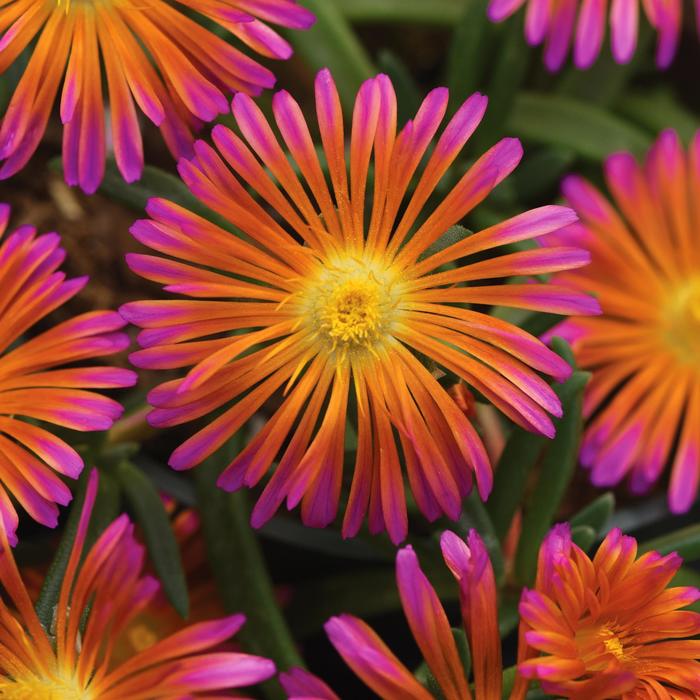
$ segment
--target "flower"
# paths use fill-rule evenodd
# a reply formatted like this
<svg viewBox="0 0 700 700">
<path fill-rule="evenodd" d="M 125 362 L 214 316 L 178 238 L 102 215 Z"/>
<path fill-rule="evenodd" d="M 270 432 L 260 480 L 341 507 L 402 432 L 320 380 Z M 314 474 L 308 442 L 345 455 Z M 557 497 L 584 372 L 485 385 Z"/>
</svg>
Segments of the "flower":
<svg viewBox="0 0 700 700">
<path fill-rule="evenodd" d="M 447 616 L 431 584 L 422 571 L 412 547 L 408 546 L 398 552 L 396 562 L 397 582 L 404 612 L 415 640 L 445 700 L 492 700 L 502 695 L 502 667 L 494 573 L 484 544 L 477 532 L 471 529 L 466 542 L 450 531 L 444 532 L 441 539 L 442 552 L 448 566 L 460 585 L 460 598 L 464 625 L 471 653 L 474 677 L 472 694 Z M 331 642 L 356 675 L 382 699 L 389 700 L 407 699 L 430 700 L 433 696 L 389 649 L 370 627 L 361 620 L 350 615 L 342 615 L 331 619 L 324 625 Z M 322 682 L 299 668 L 280 675 L 280 679 L 290 698 L 318 697 L 322 700 L 336 700 L 336 695 Z M 522 678 L 516 680 L 509 697 L 513 700 L 520 700 L 526 696 L 527 684 Z"/>
<path fill-rule="evenodd" d="M 553 331 L 570 340 L 580 367 L 592 371 L 583 409 L 588 420 L 581 452 L 581 462 L 591 470 L 592 481 L 599 486 L 612 486 L 627 476 L 634 492 L 644 492 L 659 479 L 666 465 L 670 465 L 669 505 L 673 512 L 688 511 L 697 493 L 700 474 L 700 257 L 695 238 L 700 223 L 695 204 L 700 188 L 700 136 L 696 136 L 687 156 L 673 131 L 665 131 L 650 151 L 643 167 L 628 153 L 613 154 L 605 163 L 605 174 L 614 205 L 583 179 L 569 176 L 562 187 L 566 196 L 581 218 L 581 223 L 554 237 L 553 244 L 581 243 L 591 250 L 593 261 L 586 271 L 561 275 L 557 281 L 573 290 L 584 289 L 595 292 L 604 313 L 597 319 L 569 319 Z"/>
<path fill-rule="evenodd" d="M 213 647 L 230 638 L 245 622 L 242 614 L 196 624 L 159 641 L 118 665 L 110 664 L 114 641 L 132 618 L 147 608 L 160 586 L 154 578 L 143 575 L 144 551 L 134 538 L 133 526 L 125 514 L 114 521 L 89 550 L 81 566 L 80 562 L 97 486 L 97 473 L 94 469 L 89 478 L 85 502 L 58 599 L 51 637 L 43 628 L 31 602 L 4 532 L 0 531 L 0 579 L 10 600 L 0 599 L 0 612 L 3 622 L 0 632 L 0 696 L 19 700 L 48 700 L 59 697 L 69 700 L 164 700 L 250 685 L 271 677 L 276 671 L 270 660 L 245 654 L 211 651 Z"/>
<path fill-rule="evenodd" d="M 140 178 L 143 166 L 143 150 L 136 106 L 161 130 L 171 151 L 177 156 L 191 153 L 191 129 L 199 120 L 210 121 L 228 110 L 226 92 L 240 91 L 255 94 L 274 85 L 274 74 L 191 17 L 206 18 L 237 38 L 239 43 L 266 57 L 287 59 L 292 47 L 265 23 L 304 29 L 312 24 L 315 16 L 292 0 L 181 0 L 179 6 L 163 0 L 9 0 L 0 7 L 1 52 L 0 73 L 6 71 L 33 40 L 37 39 L 28 63 L 12 96 L 0 130 L 0 178 L 6 178 L 19 171 L 33 154 L 44 132 L 63 77 L 59 114 L 63 123 L 63 162 L 66 182 L 92 194 L 98 187 L 104 174 L 106 144 L 102 70 L 103 63 L 110 106 L 111 138 L 118 169 L 129 183 Z"/>
<path fill-rule="evenodd" d="M 69 280 L 58 269 L 66 256 L 56 232 L 37 236 L 34 227 L 24 225 L 7 235 L 0 245 L 0 452 L 0 521 L 10 541 L 15 543 L 18 518 L 11 496 L 37 521 L 49 527 L 57 526 L 58 504 L 64 505 L 71 500 L 71 492 L 57 473 L 75 479 L 82 470 L 83 460 L 73 448 L 41 426 L 37 421 L 81 431 L 107 430 L 124 410 L 118 402 L 97 393 L 92 389 L 125 387 L 135 384 L 136 375 L 130 370 L 104 366 L 80 366 L 75 364 L 112 354 L 129 346 L 128 336 L 117 331 L 126 324 L 117 312 L 101 311 L 82 314 L 24 340 L 24 336 L 32 326 L 77 294 L 87 282 L 86 277 Z M 0 204 L 0 236 L 5 233 L 10 213 L 9 206 Z"/>
<path fill-rule="evenodd" d="M 202 622 L 211 618 L 223 616 L 225 612 L 206 558 L 205 543 L 202 535 L 199 515 L 193 509 L 185 509 L 174 515 L 176 504 L 172 499 L 166 498 L 164 503 L 171 516 L 171 525 L 179 548 L 188 590 L 189 604 L 189 613 L 185 621 L 172 605 L 163 591 L 159 590 L 146 607 L 130 620 L 119 637 L 112 653 L 112 662 L 119 662 L 152 645 L 160 639 L 183 629 L 193 622 Z M 227 650 L 236 650 L 234 644 L 227 644 Z"/>
<path fill-rule="evenodd" d="M 449 94 L 443 87 L 430 92 L 415 118 L 396 134 L 396 97 L 386 75 L 368 80 L 359 91 L 353 114 L 348 172 L 339 97 L 329 71 L 322 71 L 315 82 L 318 122 L 331 183 L 329 188 L 298 104 L 284 91 L 275 94 L 272 106 L 278 128 L 304 183 L 299 178 L 262 112 L 247 95 L 237 94 L 232 111 L 243 138 L 220 124 L 212 132 L 218 151 L 200 141 L 195 144 L 196 158 L 179 163 L 181 176 L 196 197 L 248 236 L 245 240 L 173 203 L 155 198 L 148 203 L 149 220 L 138 221 L 131 230 L 136 238 L 162 255 L 128 255 L 130 269 L 189 299 L 133 302 L 120 309 L 126 319 L 145 329 L 138 337 L 143 349 L 130 356 L 136 366 L 153 369 L 191 368 L 185 378 L 164 383 L 149 394 L 153 426 L 175 426 L 204 416 L 238 399 L 171 454 L 171 467 L 189 469 L 221 447 L 273 395 L 280 404 L 265 425 L 223 473 L 218 484 L 229 491 L 258 483 L 279 454 L 279 463 L 251 516 L 256 527 L 271 517 L 285 498 L 290 509 L 302 501 L 302 518 L 307 525 L 323 527 L 335 519 L 341 490 L 347 417 L 357 423 L 357 457 L 343 527 L 344 536 L 356 535 L 368 510 L 371 532 L 387 529 L 394 543 L 406 537 L 407 520 L 400 452 L 416 502 L 430 520 L 444 513 L 456 520 L 474 473 L 480 496 L 487 498 L 493 477 L 481 440 L 459 406 L 418 358 L 419 353 L 468 382 L 519 425 L 552 437 L 554 429 L 548 413 L 560 415 L 560 404 L 551 388 L 534 370 L 564 379 L 571 367 L 540 342 L 511 324 L 469 308 L 465 304 L 501 305 L 563 313 L 595 313 L 598 304 L 590 296 L 543 283 L 503 285 L 476 281 L 556 271 L 587 264 L 588 252 L 576 248 L 534 249 L 463 263 L 465 257 L 551 232 L 575 220 L 570 209 L 552 205 L 525 213 L 434 251 L 429 248 L 514 169 L 522 154 L 518 140 L 503 139 L 479 159 L 432 212 L 424 211 L 427 201 L 483 116 L 487 99 L 476 93 L 461 107 L 443 131 L 410 197 L 407 189 L 445 114 Z M 275 211 L 274 217 L 243 188 L 243 180 Z M 373 154 L 374 184 L 367 184 Z M 371 189 L 372 205 L 364 206 Z"/>
<path fill-rule="evenodd" d="M 527 644 L 544 654 L 519 663 L 519 671 L 524 677 L 540 679 L 544 692 L 579 700 L 592 700 L 652 698 L 694 698 L 700 696 L 700 640 L 687 639 L 700 633 L 700 614 L 680 609 L 700 599 L 700 591 L 692 587 L 666 587 L 681 566 L 681 559 L 675 552 L 664 556 L 652 550 L 637 558 L 637 541 L 615 529 L 607 535 L 592 560 L 572 541 L 569 524 L 555 526 L 543 543 L 540 551 L 535 589 L 523 592 L 520 604 L 521 624 Z"/>
<path fill-rule="evenodd" d="M 488 17 L 495 22 L 501 22 L 517 11 L 522 5 L 527 4 L 525 20 L 525 36 L 528 43 L 534 46 L 545 43 L 544 60 L 547 69 L 557 71 L 564 63 L 573 39 L 574 64 L 581 69 L 589 68 L 595 61 L 600 53 L 604 37 L 608 4 L 603 0 L 564 0 L 550 3 L 545 0 L 489 0 Z M 682 0 L 612 0 L 609 17 L 611 50 L 614 60 L 620 64 L 628 63 L 633 57 L 637 44 L 639 9 L 640 4 L 649 22 L 658 34 L 656 62 L 660 68 L 666 68 L 672 61 L 676 51 L 681 31 Z"/>
</svg>

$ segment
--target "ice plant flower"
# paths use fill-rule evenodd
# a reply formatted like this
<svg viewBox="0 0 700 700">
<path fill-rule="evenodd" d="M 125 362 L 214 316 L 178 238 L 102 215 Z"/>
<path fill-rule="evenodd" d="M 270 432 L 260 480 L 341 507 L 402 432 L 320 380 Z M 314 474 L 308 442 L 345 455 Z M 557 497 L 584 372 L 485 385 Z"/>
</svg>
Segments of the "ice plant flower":
<svg viewBox="0 0 700 700">
<path fill-rule="evenodd" d="M 143 148 L 136 106 L 159 128 L 176 157 L 191 152 L 191 128 L 201 121 L 210 121 L 228 109 L 227 94 L 237 91 L 255 94 L 274 85 L 274 74 L 196 20 L 203 17 L 235 37 L 239 44 L 265 57 L 287 59 L 292 49 L 267 23 L 302 29 L 312 25 L 315 17 L 294 0 L 182 0 L 178 3 L 156 0 L 9 0 L 0 5 L 0 74 L 6 71 L 31 44 L 29 61 L 12 96 L 0 129 L 0 179 L 9 177 L 23 167 L 34 152 L 44 132 L 61 83 L 60 116 L 63 123 L 63 163 L 66 182 L 92 194 L 103 178 L 106 148 L 103 88 L 107 91 L 110 106 L 111 140 L 118 169 L 129 183 L 140 178 L 143 166 Z M 103 86 L 102 65 L 107 83 Z"/>
<path fill-rule="evenodd" d="M 609 532 L 592 559 L 573 542 L 568 524 L 555 526 L 543 543 L 540 551 L 536 584 L 533 590 L 524 591 L 520 604 L 521 624 L 527 644 L 543 654 L 519 663 L 519 672 L 526 677 L 539 679 L 545 692 L 579 700 L 667 698 L 689 699 L 700 697 L 700 640 L 688 638 L 700 634 L 700 614 L 681 609 L 700 599 L 700 591 L 692 587 L 666 587 L 681 566 L 681 558 L 675 553 L 663 556 L 653 550 L 637 558 L 637 544 L 634 538 L 622 535 L 618 529 Z"/>
<path fill-rule="evenodd" d="M 413 549 L 409 545 L 398 552 L 396 562 L 397 581 L 403 609 L 415 640 L 445 700 L 491 700 L 502 697 L 502 668 L 494 573 L 485 547 L 478 533 L 472 529 L 466 542 L 450 531 L 444 532 L 441 539 L 442 552 L 448 566 L 459 583 L 463 622 L 471 653 L 473 673 L 473 692 L 470 687 L 447 616 L 434 589 L 421 569 Z M 330 618 L 324 627 L 333 645 L 356 675 L 383 700 L 431 700 L 431 694 L 365 622 L 349 614 Z M 323 682 L 300 669 L 293 669 L 281 675 L 281 681 L 290 698 L 318 697 L 322 700 L 336 700 L 337 696 Z M 524 699 L 528 684 L 519 678 L 508 696 L 513 700 Z"/>
<path fill-rule="evenodd" d="M 176 469 L 192 468 L 223 445 L 272 396 L 279 402 L 270 419 L 222 474 L 219 484 L 228 491 L 257 484 L 277 458 L 279 464 L 251 515 L 256 527 L 271 517 L 286 497 L 290 509 L 302 501 L 302 519 L 320 528 L 335 519 L 341 490 L 347 418 L 357 422 L 357 457 L 343 527 L 344 536 L 356 535 L 368 510 L 371 532 L 387 529 L 394 543 L 404 539 L 408 526 L 400 453 L 417 503 L 430 520 L 443 513 L 456 519 L 475 474 L 478 491 L 486 499 L 491 488 L 491 468 L 481 440 L 460 407 L 418 358 L 418 353 L 472 385 L 516 423 L 551 437 L 555 431 L 549 414 L 560 415 L 560 402 L 538 371 L 563 380 L 571 368 L 540 342 L 516 327 L 466 306 L 495 304 L 564 314 L 596 312 L 597 304 L 590 296 L 544 283 L 498 284 L 498 278 L 556 271 L 587 264 L 588 252 L 572 247 L 506 252 L 497 247 L 553 231 L 575 220 L 572 210 L 555 205 L 533 210 L 435 250 L 430 248 L 515 168 L 523 152 L 517 139 L 504 139 L 482 156 L 439 204 L 427 209 L 429 197 L 483 117 L 487 99 L 475 93 L 457 112 L 438 139 L 410 196 L 408 187 L 445 115 L 449 93 L 442 87 L 430 92 L 414 118 L 397 134 L 395 92 L 386 75 L 367 80 L 358 92 L 352 120 L 349 165 L 345 157 L 344 127 L 338 94 L 330 73 L 324 69 L 315 80 L 318 124 L 330 178 L 329 187 L 298 103 L 284 90 L 273 97 L 275 121 L 298 174 L 255 101 L 240 92 L 233 100 L 233 114 L 243 139 L 221 124 L 212 130 L 216 150 L 200 140 L 195 158 L 179 162 L 179 172 L 194 195 L 249 237 L 241 238 L 171 202 L 151 199 L 147 210 L 152 219 L 136 222 L 132 234 L 160 255 L 129 255 L 130 269 L 189 299 L 133 302 L 121 308 L 124 317 L 145 330 L 138 336 L 143 349 L 132 355 L 134 365 L 152 369 L 191 368 L 185 378 L 164 383 L 150 393 L 152 425 L 168 428 L 228 407 L 172 453 L 169 464 Z M 243 187 L 245 182 L 275 214 L 273 215 Z M 487 252 L 493 257 L 477 260 L 470 256 Z M 374 184 L 367 184 L 371 164 Z"/>
<path fill-rule="evenodd" d="M 4 532 L 0 531 L 0 581 L 5 592 L 0 600 L 0 613 L 3 623 L 0 629 L 0 697 L 16 700 L 159 700 L 205 696 L 212 697 L 212 692 L 248 686 L 267 679 L 275 673 L 274 664 L 269 660 L 247 654 L 211 651 L 231 636 L 245 623 L 242 615 L 199 623 L 160 640 L 122 663 L 112 665 L 111 656 L 116 639 L 132 618 L 147 608 L 159 589 L 157 580 L 143 573 L 144 551 L 134 538 L 133 526 L 125 514 L 114 521 L 90 549 L 81 564 L 86 534 L 97 488 L 97 472 L 93 471 L 89 478 L 85 502 L 57 604 L 50 636 L 41 624 L 30 599 Z"/>
<path fill-rule="evenodd" d="M 68 301 L 84 287 L 87 277 L 67 280 L 59 268 L 66 256 L 56 232 L 38 235 L 33 227 L 24 225 L 0 239 L 0 529 L 5 529 L 9 540 L 14 543 L 18 517 L 12 497 L 37 521 L 52 528 L 57 524 L 58 504 L 64 505 L 71 500 L 71 491 L 57 474 L 77 478 L 84 463 L 75 450 L 40 424 L 45 423 L 80 431 L 107 430 L 123 411 L 119 403 L 92 390 L 130 386 L 136 382 L 136 375 L 130 370 L 91 364 L 92 360 L 123 350 L 129 345 L 128 336 L 118 331 L 126 324 L 117 312 L 101 311 L 82 314 L 33 336 L 30 329 L 52 311 Z M 0 238 L 5 233 L 10 213 L 8 205 L 0 205 Z"/>
<path fill-rule="evenodd" d="M 583 272 L 561 274 L 559 281 L 570 288 L 591 290 L 598 298 L 604 313 L 597 319 L 570 319 L 553 331 L 570 340 L 580 366 L 593 372 L 583 407 L 588 420 L 580 461 L 591 470 L 592 481 L 599 486 L 612 486 L 628 476 L 632 490 L 643 493 L 658 480 L 666 466 L 670 466 L 669 507 L 675 512 L 688 511 L 697 494 L 700 475 L 700 254 L 697 243 L 700 220 L 696 205 L 700 192 L 700 136 L 696 136 L 686 154 L 674 132 L 668 130 L 661 135 L 641 167 L 628 152 L 612 155 L 605 164 L 605 175 L 613 203 L 580 177 L 570 176 L 563 184 L 564 193 L 582 221 L 553 238 L 553 244 L 580 242 L 592 251 L 593 263 Z"/>
<path fill-rule="evenodd" d="M 503 21 L 526 4 L 525 35 L 528 44 L 535 46 L 544 43 L 544 61 L 547 68 L 553 72 L 561 68 L 573 43 L 574 64 L 581 69 L 589 68 L 599 56 L 606 31 L 606 24 L 610 24 L 610 40 L 613 59 L 620 64 L 628 63 L 636 52 L 640 4 L 652 28 L 658 33 L 656 62 L 659 68 L 666 68 L 674 58 L 681 32 L 682 12 L 682 0 L 612 0 L 609 6 L 606 0 L 562 0 L 558 3 L 545 0 L 490 0 L 488 11 L 489 18 L 495 22 Z"/>
</svg>

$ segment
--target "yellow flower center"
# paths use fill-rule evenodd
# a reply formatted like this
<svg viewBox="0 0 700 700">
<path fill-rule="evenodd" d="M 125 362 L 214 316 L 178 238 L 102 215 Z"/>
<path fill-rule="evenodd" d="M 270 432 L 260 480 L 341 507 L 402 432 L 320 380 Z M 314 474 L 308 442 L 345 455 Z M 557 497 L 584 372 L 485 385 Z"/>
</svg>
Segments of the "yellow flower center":
<svg viewBox="0 0 700 700">
<path fill-rule="evenodd" d="M 683 362 L 700 366 L 700 277 L 696 277 L 688 283 L 677 289 L 667 304 L 662 322 L 664 324 L 666 340 L 676 354 Z"/>
<path fill-rule="evenodd" d="M 624 651 L 624 647 L 619 637 L 611 630 L 605 627 L 600 633 L 606 651 L 614 656 L 619 661 L 623 661 L 625 657 Z"/>
<path fill-rule="evenodd" d="M 392 270 L 374 260 L 368 261 L 347 257 L 321 267 L 315 279 L 307 285 L 301 296 L 302 300 L 300 311 L 314 335 L 324 346 L 327 351 L 336 354 L 338 361 L 344 361 L 348 356 L 368 353 L 375 354 L 378 347 L 391 332 L 398 304 L 399 282 Z"/>
<path fill-rule="evenodd" d="M 92 700 L 93 696 L 89 691 L 79 685 L 75 679 L 30 677 L 15 679 L 0 679 L 0 700 Z"/>
</svg>

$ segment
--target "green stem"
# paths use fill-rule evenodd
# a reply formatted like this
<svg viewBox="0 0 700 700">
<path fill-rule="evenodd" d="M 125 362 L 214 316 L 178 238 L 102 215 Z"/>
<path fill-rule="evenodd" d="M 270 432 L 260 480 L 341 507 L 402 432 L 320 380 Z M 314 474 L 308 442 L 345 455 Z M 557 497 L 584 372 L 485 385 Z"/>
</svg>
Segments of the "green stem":
<svg viewBox="0 0 700 700">
<path fill-rule="evenodd" d="M 203 528 L 209 556 L 225 607 L 229 612 L 244 612 L 247 621 L 238 636 L 245 647 L 246 651 L 273 659 L 281 671 L 294 666 L 304 666 L 276 600 L 274 588 L 258 541 L 249 523 L 250 511 L 246 493 L 227 494 L 215 486 L 220 467 L 212 458 L 197 469 L 197 484 Z M 265 696 L 271 700 L 286 697 L 275 680 L 262 685 Z"/>
</svg>

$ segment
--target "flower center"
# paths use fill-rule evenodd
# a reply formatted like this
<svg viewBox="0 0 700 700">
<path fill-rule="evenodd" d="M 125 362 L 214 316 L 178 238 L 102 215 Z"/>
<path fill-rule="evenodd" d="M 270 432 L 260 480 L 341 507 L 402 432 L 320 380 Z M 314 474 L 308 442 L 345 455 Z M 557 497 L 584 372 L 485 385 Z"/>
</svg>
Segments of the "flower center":
<svg viewBox="0 0 700 700">
<path fill-rule="evenodd" d="M 666 339 L 674 351 L 684 363 L 692 364 L 700 366 L 700 277 L 696 277 L 676 291 L 666 309 L 664 322 Z"/>
<path fill-rule="evenodd" d="M 303 294 L 302 312 L 317 338 L 321 341 L 329 352 L 337 353 L 338 359 L 343 360 L 350 354 L 375 353 L 377 348 L 391 331 L 398 301 L 396 276 L 390 270 L 372 261 L 365 261 L 353 258 L 346 258 L 331 264 L 325 264 L 314 281 L 310 283 Z"/>
<path fill-rule="evenodd" d="M 87 690 L 79 686 L 75 679 L 27 677 L 13 680 L 7 678 L 0 680 L 0 699 L 5 700 L 92 700 L 92 694 Z"/>
<path fill-rule="evenodd" d="M 612 655 L 619 661 L 623 661 L 624 657 L 624 647 L 620 639 L 613 631 L 608 628 L 603 628 L 600 633 L 605 649 L 608 653 Z"/>
</svg>

